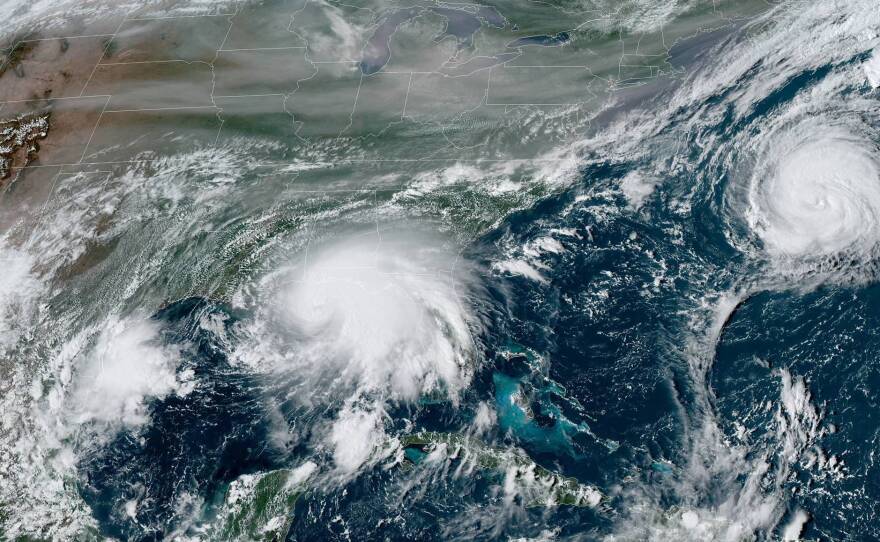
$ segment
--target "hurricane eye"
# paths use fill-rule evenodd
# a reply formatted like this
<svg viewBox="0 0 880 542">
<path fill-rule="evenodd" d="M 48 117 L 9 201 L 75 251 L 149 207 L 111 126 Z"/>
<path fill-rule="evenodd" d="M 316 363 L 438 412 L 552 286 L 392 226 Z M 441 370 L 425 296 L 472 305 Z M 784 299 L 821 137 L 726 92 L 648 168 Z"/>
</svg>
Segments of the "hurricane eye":
<svg viewBox="0 0 880 542">
<path fill-rule="evenodd" d="M 767 137 L 749 188 L 749 207 L 746 212 L 751 227 L 771 256 L 802 258 L 823 257 L 847 252 L 858 258 L 868 258 L 880 238 L 880 162 L 871 149 L 870 142 L 858 135 L 836 125 L 821 126 L 817 119 L 806 119 L 799 125 L 785 125 L 773 131 L 772 137 Z"/>
</svg>

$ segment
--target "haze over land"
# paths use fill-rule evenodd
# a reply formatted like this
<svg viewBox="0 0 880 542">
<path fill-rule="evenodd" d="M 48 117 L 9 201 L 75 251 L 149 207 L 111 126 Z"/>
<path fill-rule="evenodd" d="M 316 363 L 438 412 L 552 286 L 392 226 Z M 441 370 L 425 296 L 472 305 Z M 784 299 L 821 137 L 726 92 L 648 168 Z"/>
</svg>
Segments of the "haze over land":
<svg viewBox="0 0 880 542">
<path fill-rule="evenodd" d="M 490 2 L 283 0 L 211 2 L 5 1 L 0 4 L 0 460 L 0 539 L 31 540 L 854 540 L 877 538 L 873 456 L 877 351 L 875 285 L 880 209 L 879 7 L 872 2 L 498 0 Z"/>
</svg>

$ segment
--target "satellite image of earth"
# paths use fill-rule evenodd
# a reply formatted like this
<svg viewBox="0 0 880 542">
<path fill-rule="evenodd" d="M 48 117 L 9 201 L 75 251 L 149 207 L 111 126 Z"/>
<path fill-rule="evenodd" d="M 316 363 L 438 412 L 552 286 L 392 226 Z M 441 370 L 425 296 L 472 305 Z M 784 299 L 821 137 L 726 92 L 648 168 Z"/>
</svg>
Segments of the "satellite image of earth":
<svg viewBox="0 0 880 542">
<path fill-rule="evenodd" d="M 880 1 L 861 0 L 0 0 L 0 542 L 236 541 L 876 541 L 880 530 Z"/>
</svg>

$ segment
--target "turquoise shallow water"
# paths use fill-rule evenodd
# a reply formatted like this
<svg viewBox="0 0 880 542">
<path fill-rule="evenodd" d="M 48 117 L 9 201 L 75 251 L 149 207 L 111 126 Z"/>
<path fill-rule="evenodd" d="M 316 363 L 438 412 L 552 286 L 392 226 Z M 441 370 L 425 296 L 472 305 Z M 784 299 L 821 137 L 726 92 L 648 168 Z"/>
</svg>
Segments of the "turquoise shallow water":
<svg viewBox="0 0 880 542">
<path fill-rule="evenodd" d="M 6 49 L 1 116 L 49 123 L 38 149 L 16 142 L 0 204 L 0 375 L 0 538 L 50 540 L 877 540 L 876 404 L 877 255 L 880 248 L 880 13 L 872 3 L 852 0 L 831 5 L 526 2 L 457 3 L 313 2 L 134 4 L 95 12 L 73 1 L 68 15 L 19 8 L 15 31 L 33 26 Z"/>
</svg>

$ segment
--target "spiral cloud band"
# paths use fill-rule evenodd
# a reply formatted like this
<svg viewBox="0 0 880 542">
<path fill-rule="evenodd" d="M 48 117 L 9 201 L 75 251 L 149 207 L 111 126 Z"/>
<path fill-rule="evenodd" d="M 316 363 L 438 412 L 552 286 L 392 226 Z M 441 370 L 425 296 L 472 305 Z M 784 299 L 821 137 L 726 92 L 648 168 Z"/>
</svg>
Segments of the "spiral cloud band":
<svg viewBox="0 0 880 542">
<path fill-rule="evenodd" d="M 872 250 L 880 237 L 880 164 L 876 150 L 869 142 L 841 127 L 821 127 L 809 122 L 776 136 L 761 158 L 750 188 L 747 218 L 750 226 L 772 255 L 792 257 L 825 256 L 847 252 L 863 254 Z"/>
</svg>

